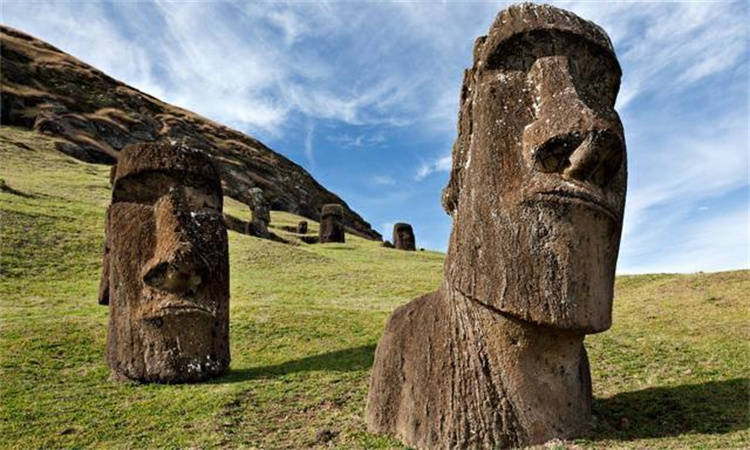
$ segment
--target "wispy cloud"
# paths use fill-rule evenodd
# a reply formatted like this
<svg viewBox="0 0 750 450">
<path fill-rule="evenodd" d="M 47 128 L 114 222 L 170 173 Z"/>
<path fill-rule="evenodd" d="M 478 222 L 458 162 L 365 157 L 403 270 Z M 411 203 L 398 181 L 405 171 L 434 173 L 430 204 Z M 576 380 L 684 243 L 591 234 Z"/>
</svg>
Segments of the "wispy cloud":
<svg viewBox="0 0 750 450">
<path fill-rule="evenodd" d="M 315 166 L 314 150 L 313 145 L 314 139 L 314 135 L 315 127 L 311 122 L 307 127 L 304 142 L 304 152 L 309 164 L 313 167 Z"/>
<path fill-rule="evenodd" d="M 396 185 L 396 181 L 393 177 L 386 175 L 376 175 L 378 176 L 373 176 L 370 180 L 373 185 L 380 186 L 392 186 Z"/>
<path fill-rule="evenodd" d="M 418 168 L 414 178 L 419 181 L 436 172 L 450 171 L 452 164 L 452 156 L 450 155 L 443 156 L 433 160 L 423 162 Z"/>
<path fill-rule="evenodd" d="M 629 2 L 617 2 L 597 3 L 580 1 L 558 3 L 563 7 L 568 8 L 601 25 L 612 38 L 623 67 L 638 69 L 624 71 L 623 84 L 617 105 L 620 110 L 628 107 L 631 102 L 639 96 L 658 91 L 675 92 L 712 75 L 736 66 L 747 54 L 747 10 L 740 2 L 640 2 L 636 4 Z"/>
<path fill-rule="evenodd" d="M 425 204 L 424 240 L 444 249 L 451 223 L 440 207 L 437 174 L 451 170 L 451 156 L 445 152 L 455 139 L 459 92 L 463 69 L 471 65 L 473 39 L 485 32 L 505 2 L 361 2 L 2 2 L 4 22 L 34 34 L 135 87 L 261 138 L 299 147 L 279 150 L 325 168 L 344 198 L 364 206 L 360 212 L 374 223 L 384 223 L 401 214 L 409 216 L 415 203 Z M 748 74 L 750 70 L 747 2 L 605 2 L 567 1 L 555 3 L 601 25 L 612 38 L 624 71 L 618 106 L 626 131 L 630 177 L 621 261 L 621 270 L 707 270 L 726 267 L 721 261 L 743 264 L 736 249 L 748 244 L 739 231 L 747 228 L 747 201 L 734 193 L 748 189 Z M 681 264 L 688 257 L 705 262 L 700 265 Z M 703 226 L 727 231 L 711 234 Z"/>
<path fill-rule="evenodd" d="M 365 148 L 378 146 L 386 142 L 386 136 L 381 132 L 375 132 L 375 133 L 351 135 L 346 133 L 339 135 L 330 136 L 326 139 L 330 142 L 336 143 L 346 148 Z"/>
</svg>

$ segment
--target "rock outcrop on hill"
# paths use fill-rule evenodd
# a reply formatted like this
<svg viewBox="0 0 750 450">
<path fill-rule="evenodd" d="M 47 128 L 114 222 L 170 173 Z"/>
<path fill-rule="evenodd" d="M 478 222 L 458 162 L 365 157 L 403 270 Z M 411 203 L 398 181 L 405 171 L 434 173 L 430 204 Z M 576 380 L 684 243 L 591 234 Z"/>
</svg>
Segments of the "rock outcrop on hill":
<svg viewBox="0 0 750 450">
<path fill-rule="evenodd" d="M 210 154 L 221 175 L 225 195 L 250 205 L 249 190 L 254 187 L 261 188 L 272 209 L 287 211 L 318 221 L 322 205 L 333 203 L 343 205 L 344 222 L 350 232 L 366 238 L 379 240 L 381 236 L 340 198 L 323 187 L 303 168 L 248 135 L 221 125 L 189 111 L 168 104 L 112 78 L 100 71 L 42 41 L 10 27 L 0 26 L 0 42 L 2 55 L 1 86 L 1 123 L 5 125 L 21 126 L 60 138 L 58 150 L 83 161 L 106 164 L 116 164 L 120 150 L 127 144 L 168 140 L 185 140 L 192 146 L 201 148 Z"/>
</svg>

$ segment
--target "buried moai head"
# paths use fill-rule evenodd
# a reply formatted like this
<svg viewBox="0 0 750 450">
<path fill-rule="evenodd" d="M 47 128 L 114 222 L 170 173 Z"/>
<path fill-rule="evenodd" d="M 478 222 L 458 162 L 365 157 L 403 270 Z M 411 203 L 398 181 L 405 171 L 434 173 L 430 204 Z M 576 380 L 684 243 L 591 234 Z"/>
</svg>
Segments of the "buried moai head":
<svg viewBox="0 0 750 450">
<path fill-rule="evenodd" d="M 319 243 L 340 242 L 345 242 L 345 235 L 343 221 L 343 207 L 338 204 L 327 204 L 322 207 L 320 216 L 319 237 Z"/>
<path fill-rule="evenodd" d="M 615 266 L 620 240 L 626 185 L 626 162 L 623 129 L 614 107 L 622 73 L 608 37 L 599 27 L 568 12 L 547 6 L 526 4 L 508 8 L 497 17 L 488 35 L 475 41 L 474 66 L 466 71 L 461 96 L 458 137 L 454 146 L 451 178 L 443 194 L 443 204 L 454 220 L 445 274 L 452 287 L 470 297 L 520 319 L 559 328 L 587 332 L 600 332 L 610 327 Z"/>
<path fill-rule="evenodd" d="M 110 303 L 110 316 L 107 349 L 108 362 L 116 377 L 149 382 L 190 382 L 208 378 L 224 372 L 229 363 L 228 330 L 229 283 L 227 232 L 222 217 L 222 192 L 219 175 L 208 157 L 203 153 L 184 146 L 165 143 L 129 145 L 121 152 L 114 179 L 112 202 L 107 212 L 106 249 L 100 303 Z"/>
<path fill-rule="evenodd" d="M 266 200 L 262 189 L 257 187 L 249 189 L 249 196 L 251 204 L 251 221 L 248 227 L 248 234 L 252 234 L 259 237 L 268 237 L 269 235 L 268 226 L 271 220 L 270 213 L 270 208 Z"/>
<path fill-rule="evenodd" d="M 397 249 L 411 251 L 416 250 L 415 239 L 414 233 L 411 225 L 406 223 L 395 223 L 393 230 L 393 246 Z"/>
<path fill-rule="evenodd" d="M 306 234 L 308 230 L 308 222 L 303 220 L 303 221 L 298 222 L 297 229 L 296 227 L 296 232 L 299 234 Z"/>
</svg>

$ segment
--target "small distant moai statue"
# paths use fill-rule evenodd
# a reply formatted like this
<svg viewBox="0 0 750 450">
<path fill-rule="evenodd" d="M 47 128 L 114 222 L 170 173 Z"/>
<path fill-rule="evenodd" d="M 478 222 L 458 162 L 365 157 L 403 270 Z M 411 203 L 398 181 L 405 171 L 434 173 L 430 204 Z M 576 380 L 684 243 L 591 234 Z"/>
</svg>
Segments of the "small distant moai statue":
<svg viewBox="0 0 750 450">
<path fill-rule="evenodd" d="M 306 234 L 308 230 L 308 222 L 306 221 L 300 221 L 297 226 L 296 232 L 299 234 Z"/>
<path fill-rule="evenodd" d="M 165 142 L 129 145 L 121 151 L 114 179 L 112 202 L 107 211 L 104 260 L 98 303 L 108 305 L 110 316 L 107 343 L 107 360 L 114 377 L 121 380 L 164 383 L 192 382 L 215 377 L 225 372 L 230 362 L 229 343 L 229 269 L 227 233 L 222 216 L 223 198 L 220 177 L 208 156 L 189 147 Z"/>
<path fill-rule="evenodd" d="M 487 35 L 476 40 L 473 67 L 466 71 L 460 101 L 459 124 L 449 183 L 443 193 L 443 205 L 454 221 L 444 271 L 445 279 L 440 288 L 395 310 L 376 349 L 365 419 L 371 431 L 388 434 L 417 449 L 490 449 L 515 448 L 580 435 L 590 426 L 592 393 L 588 360 L 583 343 L 585 335 L 605 331 L 611 326 L 614 275 L 622 228 L 627 172 L 623 128 L 614 107 L 622 73 L 609 38 L 601 28 L 566 11 L 549 6 L 527 3 L 510 7 L 499 14 Z"/>
<path fill-rule="evenodd" d="M 247 233 L 262 238 L 268 238 L 270 235 L 268 228 L 271 219 L 270 214 L 270 208 L 264 196 L 262 189 L 257 187 L 249 189 L 249 195 L 251 203 L 251 221 L 248 225 Z"/>
<path fill-rule="evenodd" d="M 382 242 L 381 246 L 385 248 L 394 248 L 394 246 L 390 241 L 386 240 Z"/>
<path fill-rule="evenodd" d="M 393 230 L 393 246 L 397 249 L 409 251 L 415 251 L 416 249 L 414 232 L 411 225 L 406 223 L 395 223 Z"/>
<path fill-rule="evenodd" d="M 320 216 L 319 237 L 318 242 L 321 243 L 345 242 L 345 235 L 343 223 L 343 207 L 339 204 L 327 204 L 322 207 Z"/>
</svg>

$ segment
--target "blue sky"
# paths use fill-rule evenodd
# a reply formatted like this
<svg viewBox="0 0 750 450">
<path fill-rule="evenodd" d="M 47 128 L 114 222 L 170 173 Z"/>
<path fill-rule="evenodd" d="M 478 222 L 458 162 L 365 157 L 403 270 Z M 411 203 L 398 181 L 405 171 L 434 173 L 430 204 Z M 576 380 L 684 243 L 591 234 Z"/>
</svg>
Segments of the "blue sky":
<svg viewBox="0 0 750 450">
<path fill-rule="evenodd" d="M 440 191 L 447 181 L 451 148 L 455 136 L 458 98 L 463 69 L 470 66 L 473 40 L 484 33 L 506 2 L 175 2 L 153 1 L 103 2 L 2 1 L 0 21 L 45 40 L 134 87 L 252 135 L 309 170 L 316 179 L 342 197 L 389 239 L 393 221 L 413 223 L 418 246 L 445 251 L 452 223 L 440 207 Z M 750 247 L 749 199 L 750 185 L 749 89 L 750 57 L 750 10 L 747 2 L 564 2 L 553 2 L 603 26 L 612 39 L 625 74 L 617 106 L 625 126 L 630 174 L 623 238 L 617 272 L 621 273 L 706 271 L 748 268 Z"/>
</svg>

